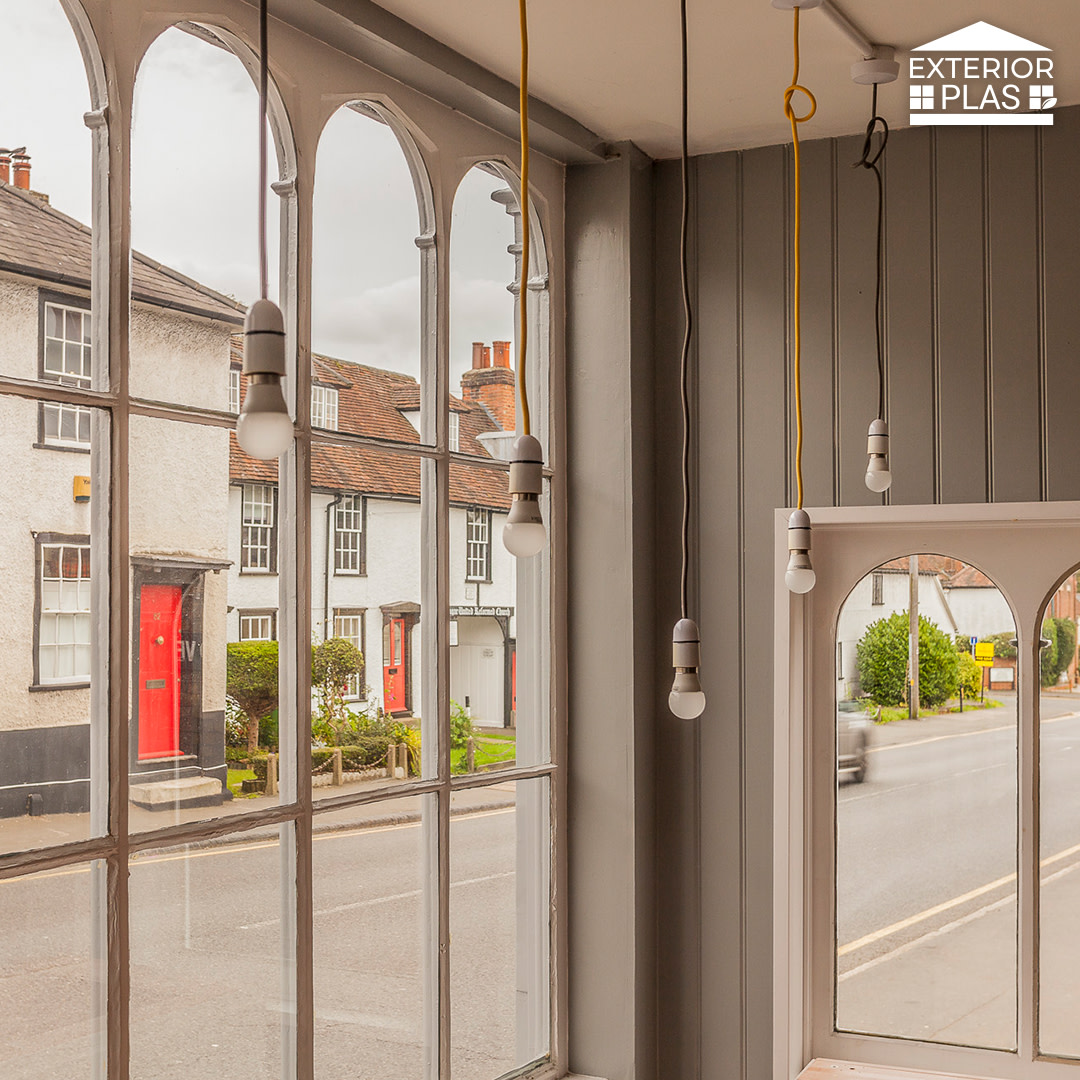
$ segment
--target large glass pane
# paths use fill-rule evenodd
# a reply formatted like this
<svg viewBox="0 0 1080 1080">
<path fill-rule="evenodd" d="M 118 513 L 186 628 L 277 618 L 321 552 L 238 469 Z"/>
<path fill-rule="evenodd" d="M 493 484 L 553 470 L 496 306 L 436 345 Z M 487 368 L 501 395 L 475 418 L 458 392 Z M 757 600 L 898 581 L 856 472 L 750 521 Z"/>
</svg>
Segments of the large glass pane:
<svg viewBox="0 0 1080 1080">
<path fill-rule="evenodd" d="M 450 302 L 451 324 L 449 450 L 507 461 L 516 426 L 516 299 L 517 265 L 520 255 L 520 214 L 517 197 L 494 166 L 476 166 L 467 173 L 456 191 L 452 220 Z"/>
<path fill-rule="evenodd" d="M 131 491 L 132 682 L 130 775 L 133 831 L 143 831 L 170 823 L 251 810 L 277 802 L 292 760 L 279 715 L 279 641 L 286 640 L 287 621 L 278 612 L 280 506 L 277 463 L 256 461 L 239 451 L 234 437 L 227 429 L 134 416 L 131 421 L 130 487 Z"/>
<path fill-rule="evenodd" d="M 1080 993 L 1080 974 L 1074 961 L 1077 937 L 1076 915 L 1080 897 L 1080 787 L 1076 774 L 1080 732 L 1080 714 L 1077 710 L 1077 578 L 1074 571 L 1061 584 L 1042 615 L 1041 686 L 1039 715 L 1040 781 L 1040 865 L 1039 1046 L 1043 1053 L 1080 1058 L 1080 1027 L 1077 1022 Z"/>
<path fill-rule="evenodd" d="M 835 745 L 838 783 L 836 799 L 836 1027 L 840 1030 L 1003 1049 L 1016 1046 L 1016 732 L 1015 629 L 1010 608 L 995 584 L 977 569 L 954 558 L 924 554 L 888 562 L 864 577 L 852 590 L 840 612 L 836 637 Z M 918 634 L 912 634 L 913 608 L 918 616 Z"/>
<path fill-rule="evenodd" d="M 27 849 L 102 835 L 106 827 L 107 779 L 107 720 L 108 582 L 109 442 L 107 413 L 86 407 L 0 396 L 0 424 L 10 437 L 3 490 L 0 496 L 0 562 L 9 570 L 0 597 L 0 632 L 4 690 L 0 721 L 0 851 Z M 76 429 L 64 438 L 63 420 L 74 417 Z"/>
<path fill-rule="evenodd" d="M 318 443 L 312 447 L 312 629 L 314 642 L 312 724 L 314 798 L 335 796 L 373 785 L 393 784 L 435 773 L 435 684 L 434 544 L 429 519 L 435 464 L 410 455 Z M 351 415 L 360 400 L 371 400 L 366 410 L 372 420 L 396 411 L 392 401 L 369 395 L 373 369 L 345 364 L 351 370 L 343 377 L 342 398 Z"/>
<path fill-rule="evenodd" d="M 269 1078 L 282 1075 L 283 1035 L 293 1024 L 290 969 L 283 950 L 293 935 L 282 924 L 282 913 L 291 907 L 282 891 L 294 878 L 289 842 L 281 842 L 276 828 L 201 844 L 143 852 L 132 858 L 130 871 L 131 982 L 130 1011 L 131 1073 L 133 1080 L 177 1080 L 234 1073 Z M 283 825 L 282 833 L 289 836 L 292 825 Z"/>
<path fill-rule="evenodd" d="M 4 1014 L 0 1032 L 4 1076 L 13 1080 L 38 1080 L 42 1077 L 92 1077 L 104 1060 L 104 921 L 93 913 L 100 911 L 92 895 L 104 896 L 101 879 L 105 865 L 96 863 L 0 881 L 0 922 L 5 930 L 0 937 L 0 977 Z"/>
<path fill-rule="evenodd" d="M 131 149 L 132 290 L 130 384 L 134 396 L 225 411 L 230 405 L 231 337 L 240 331 L 246 306 L 258 296 L 258 259 L 255 209 L 258 180 L 257 88 L 238 57 L 220 43 L 174 26 L 153 41 L 140 63 L 135 91 Z M 280 198 L 269 191 L 267 221 L 271 298 L 277 295 Z M 278 175 L 272 139 L 269 154 L 270 180 Z"/>
<path fill-rule="evenodd" d="M 544 778 L 455 792 L 452 799 L 451 846 L 451 1067 L 456 1080 L 487 1080 L 545 1057 L 550 1045 L 549 911 L 550 907 L 549 782 Z"/>
<path fill-rule="evenodd" d="M 437 973 L 428 930 L 439 893 L 430 854 L 437 806 L 434 795 L 369 804 L 349 810 L 315 816 L 313 846 L 315 1060 L 317 1080 L 353 1080 L 358 1076 L 378 1077 L 382 1080 L 421 1080 L 438 1031 L 432 997 Z"/>
<path fill-rule="evenodd" d="M 363 364 L 389 379 L 391 372 L 403 377 L 393 381 L 399 428 L 402 422 L 420 431 L 421 331 L 421 252 L 416 244 L 419 230 L 416 188 L 398 138 L 377 109 L 358 102 L 339 108 L 325 126 L 319 142 L 313 214 L 312 344 L 314 353 L 313 425 L 346 430 L 344 409 L 339 410 L 340 423 L 330 422 L 320 400 L 323 388 L 333 388 L 335 363 Z M 396 431 L 383 437 L 403 438 Z"/>
</svg>

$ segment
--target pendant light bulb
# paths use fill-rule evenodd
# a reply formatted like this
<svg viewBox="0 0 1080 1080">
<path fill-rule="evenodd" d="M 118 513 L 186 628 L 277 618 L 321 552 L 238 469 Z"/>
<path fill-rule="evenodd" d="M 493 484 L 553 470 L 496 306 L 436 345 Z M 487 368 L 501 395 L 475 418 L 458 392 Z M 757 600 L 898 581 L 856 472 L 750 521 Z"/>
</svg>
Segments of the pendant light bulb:
<svg viewBox="0 0 1080 1080">
<path fill-rule="evenodd" d="M 700 637 L 697 625 L 693 620 L 683 618 L 676 622 L 673 633 L 673 664 L 675 671 L 674 680 L 668 701 L 671 712 L 680 719 L 692 720 L 700 716 L 705 709 L 706 699 L 700 683 L 698 671 L 700 663 Z"/>
<path fill-rule="evenodd" d="M 293 426 L 281 389 L 281 380 L 285 373 L 285 341 L 283 316 L 277 305 L 266 299 L 259 299 L 250 307 L 245 318 L 243 371 L 248 381 L 247 390 L 236 428 L 237 439 L 242 449 L 251 456 L 265 460 L 277 458 L 289 448 L 293 434 Z"/>
<path fill-rule="evenodd" d="M 502 534 L 504 546 L 512 554 L 520 558 L 535 556 L 545 547 L 547 539 L 539 504 L 542 487 L 543 452 L 539 441 L 531 435 L 520 435 L 512 446 L 509 482 L 512 504 Z"/>
<path fill-rule="evenodd" d="M 789 560 L 785 575 L 785 583 L 791 592 L 802 594 L 809 592 L 816 584 L 816 576 L 811 563 L 809 554 L 811 545 L 811 525 L 809 516 L 804 510 L 796 509 L 789 518 L 788 533 Z"/>
<path fill-rule="evenodd" d="M 892 474 L 889 470 L 889 425 L 879 418 L 871 423 L 866 438 L 866 451 L 871 457 L 866 466 L 866 486 L 872 491 L 887 491 L 892 481 Z"/>
</svg>

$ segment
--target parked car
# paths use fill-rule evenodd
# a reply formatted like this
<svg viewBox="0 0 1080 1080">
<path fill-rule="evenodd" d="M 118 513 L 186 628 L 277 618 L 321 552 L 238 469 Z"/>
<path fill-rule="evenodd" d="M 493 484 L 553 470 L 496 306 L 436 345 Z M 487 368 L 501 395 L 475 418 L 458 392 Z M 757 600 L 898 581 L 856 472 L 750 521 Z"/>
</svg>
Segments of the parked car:
<svg viewBox="0 0 1080 1080">
<path fill-rule="evenodd" d="M 868 754 L 871 737 L 872 726 L 878 715 L 878 709 L 865 700 L 838 701 L 837 710 L 837 766 L 838 776 L 848 776 L 854 783 L 861 783 L 866 779 L 868 770 Z"/>
</svg>

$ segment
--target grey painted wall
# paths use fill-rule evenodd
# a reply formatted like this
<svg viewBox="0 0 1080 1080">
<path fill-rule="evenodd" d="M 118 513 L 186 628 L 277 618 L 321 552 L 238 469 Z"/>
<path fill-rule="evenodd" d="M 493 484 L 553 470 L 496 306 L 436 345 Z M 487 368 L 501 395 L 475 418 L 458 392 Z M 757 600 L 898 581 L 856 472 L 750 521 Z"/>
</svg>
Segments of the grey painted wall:
<svg viewBox="0 0 1080 1080">
<path fill-rule="evenodd" d="M 791 190 L 789 149 L 771 147 L 693 160 L 692 262 L 696 303 L 698 552 L 703 673 L 710 704 L 699 725 L 677 723 L 666 713 L 670 627 L 676 617 L 679 512 L 677 363 L 682 321 L 678 284 L 679 163 L 665 162 L 655 168 L 655 285 L 656 761 L 659 1076 L 766 1079 L 771 1053 L 772 509 L 794 501 L 794 419 L 789 342 Z M 1053 128 L 909 129 L 893 133 L 886 155 L 888 417 L 892 432 L 893 503 L 1080 499 L 1080 305 L 1076 297 L 1080 274 L 1080 109 L 1058 110 Z M 864 487 L 866 427 L 876 413 L 873 295 L 876 190 L 871 173 L 848 167 L 859 157 L 862 136 L 804 143 L 804 377 L 806 505 L 868 504 L 878 499 Z"/>
</svg>

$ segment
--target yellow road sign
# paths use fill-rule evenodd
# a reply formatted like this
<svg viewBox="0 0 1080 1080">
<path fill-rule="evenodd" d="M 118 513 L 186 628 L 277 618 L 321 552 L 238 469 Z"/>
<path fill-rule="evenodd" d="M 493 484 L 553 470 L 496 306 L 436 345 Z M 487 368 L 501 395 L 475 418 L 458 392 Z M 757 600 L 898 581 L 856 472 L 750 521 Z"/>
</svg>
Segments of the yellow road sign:
<svg viewBox="0 0 1080 1080">
<path fill-rule="evenodd" d="M 994 662 L 993 659 L 976 659 L 976 663 L 980 666 L 989 668 L 994 666 Z"/>
<path fill-rule="evenodd" d="M 994 642 L 980 642 L 975 644 L 975 650 L 974 655 L 977 660 L 992 660 L 994 656 Z"/>
</svg>

